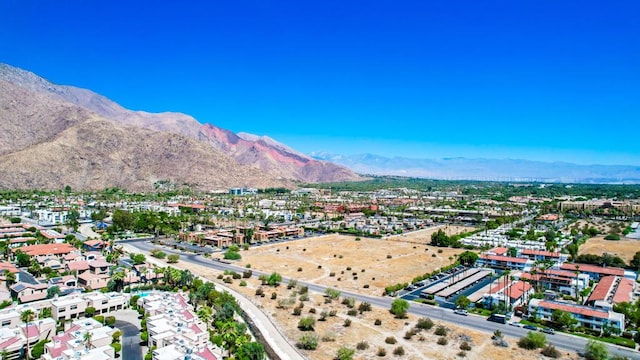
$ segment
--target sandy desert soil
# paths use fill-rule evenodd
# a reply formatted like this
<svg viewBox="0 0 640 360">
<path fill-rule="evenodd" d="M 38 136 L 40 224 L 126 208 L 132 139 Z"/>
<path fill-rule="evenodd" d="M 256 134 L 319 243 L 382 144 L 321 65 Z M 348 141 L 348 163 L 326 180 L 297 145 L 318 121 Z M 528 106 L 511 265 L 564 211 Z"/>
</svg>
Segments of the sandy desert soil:
<svg viewBox="0 0 640 360">
<path fill-rule="evenodd" d="M 592 254 L 601 255 L 605 252 L 612 255 L 618 256 L 628 264 L 634 256 L 636 252 L 640 251 L 640 240 L 634 239 L 623 238 L 620 240 L 605 240 L 603 236 L 598 236 L 587 240 L 585 244 L 581 245 L 579 250 L 579 254 Z"/>
<path fill-rule="evenodd" d="M 375 295 L 382 294 L 386 286 L 409 282 L 415 277 L 455 262 L 455 256 L 463 251 L 462 249 L 439 248 L 426 245 L 435 229 L 426 229 L 412 233 L 381 239 L 362 238 L 356 241 L 356 237 L 340 235 L 331 235 L 254 247 L 241 252 L 242 258 L 238 263 L 243 266 L 250 264 L 252 268 L 267 271 L 274 271 L 286 277 L 313 282 L 346 290 Z M 461 227 L 452 227 L 446 230 L 452 234 L 471 230 Z"/>
</svg>

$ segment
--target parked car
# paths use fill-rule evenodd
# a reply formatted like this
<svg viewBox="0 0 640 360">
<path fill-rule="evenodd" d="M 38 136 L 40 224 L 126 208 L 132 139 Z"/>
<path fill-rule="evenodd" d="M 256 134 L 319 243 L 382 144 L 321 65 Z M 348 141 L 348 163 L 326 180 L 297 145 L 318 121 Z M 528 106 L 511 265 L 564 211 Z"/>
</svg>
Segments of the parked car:
<svg viewBox="0 0 640 360">
<path fill-rule="evenodd" d="M 509 325 L 516 327 L 522 327 L 522 324 L 520 322 L 514 321 L 515 322 L 510 322 Z"/>
<path fill-rule="evenodd" d="M 536 326 L 527 324 L 528 325 L 524 325 L 523 328 L 526 329 L 536 331 L 538 328 Z"/>
<path fill-rule="evenodd" d="M 551 335 L 555 334 L 555 330 L 551 328 L 544 328 L 540 330 L 543 331 L 541 332 L 548 334 L 553 334 Z"/>
<path fill-rule="evenodd" d="M 468 314 L 467 310 L 463 309 L 456 309 L 455 308 L 454 313 L 460 315 L 467 316 Z"/>
</svg>

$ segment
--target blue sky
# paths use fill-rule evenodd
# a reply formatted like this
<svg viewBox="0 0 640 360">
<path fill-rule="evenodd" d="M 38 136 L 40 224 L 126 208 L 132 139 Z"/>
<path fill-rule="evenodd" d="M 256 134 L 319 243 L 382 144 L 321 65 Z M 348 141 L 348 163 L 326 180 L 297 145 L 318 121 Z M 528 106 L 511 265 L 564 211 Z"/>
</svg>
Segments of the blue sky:
<svg viewBox="0 0 640 360">
<path fill-rule="evenodd" d="M 183 112 L 223 128 L 270 136 L 303 152 L 320 151 L 348 154 L 371 153 L 421 158 L 461 156 L 640 165 L 638 138 L 640 119 L 640 2 L 636 1 L 355 1 L 191 1 L 187 2 L 51 0 L 0 0 L 0 61 L 29 70 L 57 83 L 89 88 L 135 110 Z"/>
</svg>

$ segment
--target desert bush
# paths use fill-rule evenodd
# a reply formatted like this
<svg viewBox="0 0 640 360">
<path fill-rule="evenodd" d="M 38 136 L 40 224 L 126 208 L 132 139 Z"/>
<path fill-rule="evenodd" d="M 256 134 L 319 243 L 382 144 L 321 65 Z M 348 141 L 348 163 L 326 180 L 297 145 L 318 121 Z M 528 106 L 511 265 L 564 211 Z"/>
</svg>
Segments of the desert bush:
<svg viewBox="0 0 640 360">
<path fill-rule="evenodd" d="M 385 349 L 381 347 L 379 347 L 376 353 L 378 355 L 376 356 L 382 357 L 386 356 L 387 352 L 386 354 L 386 349 Z"/>
<path fill-rule="evenodd" d="M 348 327 L 350 326 L 352 322 L 351 319 L 345 319 L 344 323 L 343 324 L 344 327 Z"/>
<path fill-rule="evenodd" d="M 397 343 L 397 339 L 396 341 L 395 337 L 391 336 L 385 339 L 385 343 L 390 344 L 392 345 Z"/>
<path fill-rule="evenodd" d="M 347 315 L 350 316 L 356 316 L 358 315 L 358 311 L 354 309 L 351 309 L 347 311 Z"/>
<path fill-rule="evenodd" d="M 359 304 L 358 309 L 359 312 L 362 313 L 366 311 L 371 311 L 372 309 L 372 307 L 370 303 L 366 302 L 361 302 L 363 303 Z"/>
<path fill-rule="evenodd" d="M 438 339 L 437 344 L 442 345 L 443 345 L 443 346 L 448 344 L 448 341 L 446 337 L 443 336 Z"/>
<path fill-rule="evenodd" d="M 275 292 L 274 291 L 271 295 L 271 299 L 273 300 L 277 299 L 277 293 Z"/>
<path fill-rule="evenodd" d="M 337 310 L 333 309 L 329 311 L 329 316 L 332 317 L 336 316 L 337 314 Z"/>
<path fill-rule="evenodd" d="M 304 334 L 298 341 L 296 344 L 297 347 L 301 349 L 308 350 L 314 350 L 316 349 L 318 344 L 318 337 L 312 334 Z"/>
<path fill-rule="evenodd" d="M 295 307 L 292 314 L 295 316 L 300 316 L 302 311 L 303 310 L 299 307 Z"/>
<path fill-rule="evenodd" d="M 327 315 L 328 317 L 328 312 L 326 310 L 322 310 L 324 311 L 321 311 L 320 316 L 318 320 L 319 321 L 326 321 Z"/>
<path fill-rule="evenodd" d="M 424 318 L 422 318 L 417 321 L 416 327 L 423 330 L 429 330 L 434 327 L 434 323 L 430 318 L 426 317 Z"/>
<path fill-rule="evenodd" d="M 393 352 L 394 355 L 399 356 L 403 356 L 405 353 L 404 347 L 400 346 L 396 348 L 395 348 Z"/>
<path fill-rule="evenodd" d="M 465 351 L 461 351 L 456 354 L 459 357 L 466 357 L 466 355 L 467 355 Z"/>
<path fill-rule="evenodd" d="M 461 343 L 460 348 L 462 350 L 466 351 L 470 351 L 472 348 L 470 344 L 466 341 L 465 341 Z"/>
<path fill-rule="evenodd" d="M 316 313 L 316 309 L 314 308 L 310 308 L 309 311 L 309 313 L 315 314 Z"/>
<path fill-rule="evenodd" d="M 416 334 L 411 330 L 410 330 L 406 332 L 405 331 L 404 339 L 409 340 Z"/>
<path fill-rule="evenodd" d="M 446 336 L 447 334 L 447 328 L 441 325 L 437 327 L 434 333 L 439 336 Z"/>
<path fill-rule="evenodd" d="M 248 286 L 247 285 L 246 281 L 242 280 L 241 282 L 240 280 L 239 286 L 244 287 Z"/>
<path fill-rule="evenodd" d="M 261 287 L 260 287 L 256 289 L 255 294 L 256 296 L 260 296 L 264 294 L 264 289 Z"/>
<path fill-rule="evenodd" d="M 310 316 L 305 317 L 300 319 L 298 324 L 298 328 L 303 331 L 312 331 L 314 330 L 315 322 L 316 322 L 315 318 L 311 316 Z"/>
<path fill-rule="evenodd" d="M 374 325 L 379 326 L 383 323 L 382 322 L 380 319 L 376 319 L 374 322 Z"/>
<path fill-rule="evenodd" d="M 541 352 L 544 356 L 552 358 L 560 358 L 562 354 L 561 353 L 561 352 L 554 347 L 555 346 L 548 344 L 550 345 L 545 346 Z"/>
<path fill-rule="evenodd" d="M 546 337 L 543 333 L 535 332 L 530 331 L 525 337 L 521 337 L 518 342 L 518 346 L 525 349 L 531 350 L 541 348 L 546 345 Z"/>
<path fill-rule="evenodd" d="M 355 350 L 345 346 L 343 346 L 337 350 L 336 355 L 333 360 L 352 360 L 354 353 L 355 355 Z"/>
<path fill-rule="evenodd" d="M 332 342 L 336 340 L 336 337 L 334 333 L 330 332 L 326 332 L 326 333 L 322 335 L 321 340 L 323 342 Z"/>
<path fill-rule="evenodd" d="M 356 349 L 359 350 L 365 350 L 369 348 L 369 345 L 367 341 L 361 341 L 356 344 Z"/>
</svg>

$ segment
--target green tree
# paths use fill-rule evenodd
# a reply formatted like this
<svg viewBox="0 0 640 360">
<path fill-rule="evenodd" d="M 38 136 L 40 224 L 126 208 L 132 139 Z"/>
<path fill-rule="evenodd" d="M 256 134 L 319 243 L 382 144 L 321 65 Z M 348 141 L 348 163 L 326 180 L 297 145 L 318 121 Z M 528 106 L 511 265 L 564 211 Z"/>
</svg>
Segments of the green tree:
<svg viewBox="0 0 640 360">
<path fill-rule="evenodd" d="M 19 267 L 26 267 L 30 266 L 31 262 L 30 256 L 18 250 L 16 253 L 16 259 Z"/>
<path fill-rule="evenodd" d="M 275 272 L 269 276 L 267 280 L 267 284 L 270 286 L 273 286 L 278 287 L 282 280 L 282 276 L 279 274 Z"/>
<path fill-rule="evenodd" d="M 471 302 L 468 298 L 467 296 L 463 295 L 461 296 L 460 296 L 456 299 L 455 304 L 458 308 L 465 309 L 471 304 Z"/>
<path fill-rule="evenodd" d="M 570 328 L 577 324 L 578 322 L 570 313 L 565 311 L 559 310 L 554 310 L 551 315 L 551 320 L 561 328 L 565 329 Z"/>
<path fill-rule="evenodd" d="M 240 360 L 262 360 L 266 358 L 266 353 L 263 346 L 259 343 L 255 342 L 248 342 L 241 345 L 238 349 L 236 353 L 236 357 Z"/>
<path fill-rule="evenodd" d="M 177 263 L 179 260 L 180 256 L 177 254 L 170 254 L 172 255 L 168 255 L 167 260 L 168 263 Z"/>
<path fill-rule="evenodd" d="M 584 357 L 588 360 L 608 360 L 608 351 L 605 345 L 601 343 L 594 340 L 590 340 L 585 346 L 585 350 Z"/>
<path fill-rule="evenodd" d="M 472 251 L 465 251 L 458 256 L 458 259 L 461 265 L 468 266 L 473 266 L 479 258 L 478 254 Z"/>
<path fill-rule="evenodd" d="M 395 315 L 396 318 L 402 319 L 406 317 L 406 314 L 410 306 L 409 302 L 403 299 L 397 299 L 392 302 L 390 312 Z"/>
<path fill-rule="evenodd" d="M 76 232 L 80 224 L 79 222 L 80 216 L 78 210 L 74 209 L 69 211 L 68 212 L 66 218 L 65 225 L 70 228 L 71 228 Z"/>
<path fill-rule="evenodd" d="M 132 254 L 134 253 L 130 254 L 130 259 L 133 260 L 134 264 L 138 265 L 142 264 L 146 261 L 146 257 L 142 254 Z"/>
<path fill-rule="evenodd" d="M 57 295 L 61 293 L 59 286 L 52 286 L 47 289 L 47 299 L 50 299 Z"/>
<path fill-rule="evenodd" d="M 431 238 L 431 242 L 430 244 L 434 246 L 445 247 L 449 246 L 451 243 L 450 239 L 442 229 L 439 229 L 437 232 L 432 234 Z"/>
</svg>

